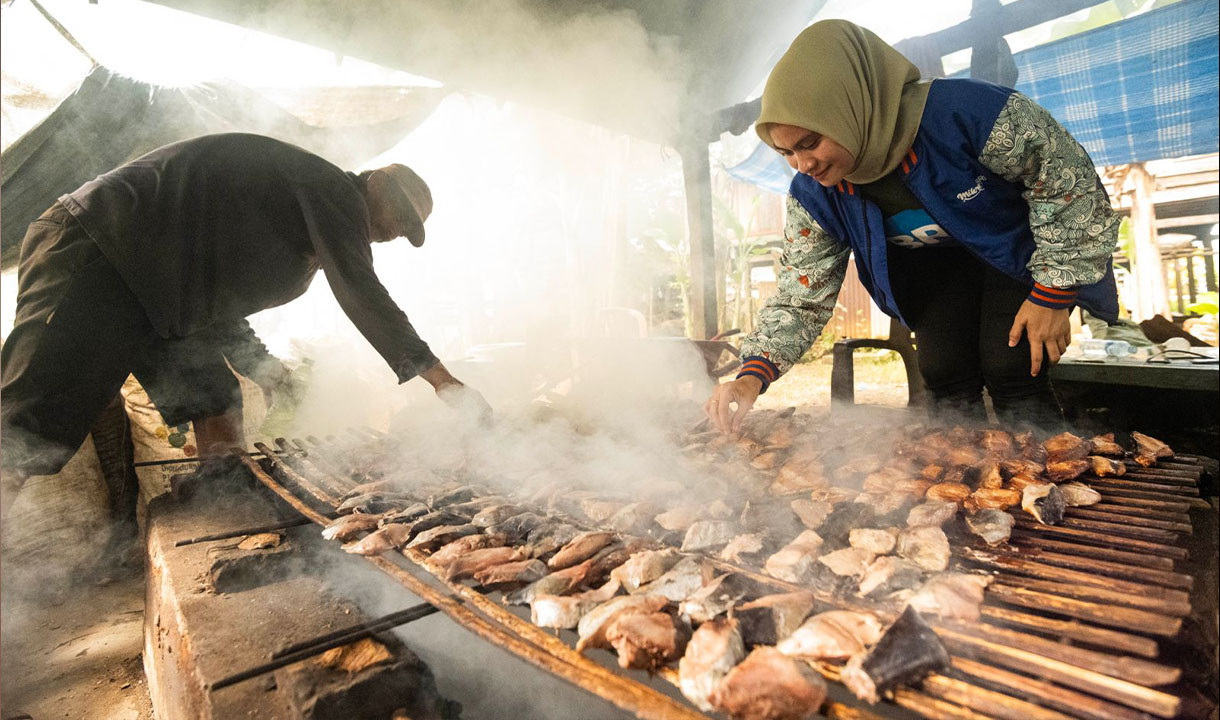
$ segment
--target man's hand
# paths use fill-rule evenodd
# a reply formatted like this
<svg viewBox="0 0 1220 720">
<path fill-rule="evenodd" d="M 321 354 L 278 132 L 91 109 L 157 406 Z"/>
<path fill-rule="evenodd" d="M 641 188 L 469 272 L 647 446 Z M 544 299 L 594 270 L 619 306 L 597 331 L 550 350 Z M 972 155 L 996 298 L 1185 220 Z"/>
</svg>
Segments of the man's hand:
<svg viewBox="0 0 1220 720">
<path fill-rule="evenodd" d="M 717 385 L 704 407 L 705 414 L 721 433 L 739 433 L 745 417 L 755 402 L 762 388 L 762 380 L 753 376 L 744 376 L 731 382 Z"/>
<path fill-rule="evenodd" d="M 480 425 L 490 425 L 492 418 L 492 408 L 479 392 L 467 386 L 452 376 L 444 366 L 439 362 L 420 375 L 432 385 L 438 397 L 460 415 L 474 419 Z"/>
<path fill-rule="evenodd" d="M 1022 334 L 1026 335 L 1030 344 L 1031 376 L 1037 376 L 1043 367 L 1044 348 L 1048 365 L 1057 363 L 1070 343 L 1071 335 L 1069 315 L 1070 309 L 1052 309 L 1038 305 L 1026 300 L 1019 309 L 1009 333 L 1009 347 L 1015 347 L 1020 341 Z"/>
</svg>

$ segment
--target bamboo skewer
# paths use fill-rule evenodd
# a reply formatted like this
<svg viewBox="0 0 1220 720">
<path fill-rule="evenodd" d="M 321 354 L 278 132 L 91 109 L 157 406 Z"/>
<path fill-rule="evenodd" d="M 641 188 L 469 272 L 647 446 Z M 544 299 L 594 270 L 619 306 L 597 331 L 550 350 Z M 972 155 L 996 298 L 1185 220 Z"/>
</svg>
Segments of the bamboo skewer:
<svg viewBox="0 0 1220 720">
<path fill-rule="evenodd" d="M 1154 659 L 1160 654 L 1157 642 L 1147 637 L 1091 625 L 1074 620 L 1065 620 L 1022 612 L 1006 606 L 985 604 L 979 607 L 981 616 L 990 624 L 1001 623 L 1017 626 L 1053 636 L 1056 640 L 1069 639 Z"/>
<path fill-rule="evenodd" d="M 1116 523 L 1083 518 L 1065 517 L 1057 527 L 1077 528 L 1083 530 L 1093 530 L 1103 533 L 1111 533 L 1149 540 L 1169 544 L 1176 543 L 1179 539 L 1180 533 L 1162 529 L 1138 526 L 1131 523 Z M 1021 518 L 1027 524 L 1031 524 L 1031 519 Z"/>
<path fill-rule="evenodd" d="M 1184 500 L 1173 499 L 1163 500 L 1155 498 L 1145 498 L 1121 492 L 1116 493 L 1107 491 L 1098 490 L 1102 497 L 1104 504 L 1119 505 L 1163 512 L 1170 512 L 1180 514 L 1187 514 L 1193 507 L 1192 503 Z"/>
<path fill-rule="evenodd" d="M 1186 524 L 1190 523 L 1188 506 L 1180 513 L 1167 510 L 1129 505 L 1118 504 L 1110 502 L 1104 502 L 1086 507 L 1090 510 L 1128 517 L 1140 517 Z M 1079 510 L 1085 508 L 1078 507 L 1073 509 Z"/>
<path fill-rule="evenodd" d="M 1121 702 L 1129 707 L 1148 712 L 1163 718 L 1174 718 L 1181 707 L 1181 700 L 1173 695 L 1105 675 L 1089 669 L 1077 667 L 1059 660 L 1042 656 L 1024 649 L 1014 648 L 970 635 L 957 629 L 944 627 L 940 635 L 952 647 L 958 649 L 965 655 L 993 659 L 1016 670 L 1045 678 L 1047 668 L 1057 670 L 1055 682 L 1103 697 Z"/>
<path fill-rule="evenodd" d="M 1014 534 L 1010 539 L 1010 543 L 1023 549 L 1028 545 L 1046 548 L 1068 554 L 1079 555 L 1121 563 L 1125 563 L 1165 571 L 1174 571 L 1174 561 L 1170 558 L 1098 546 L 1077 544 L 1026 533 Z"/>
<path fill-rule="evenodd" d="M 1164 608 L 1171 615 L 1185 608 L 1181 615 L 1189 614 L 1189 594 L 1185 592 L 1118 579 L 1092 573 L 1042 564 L 1036 561 L 1016 556 L 983 551 L 968 547 L 961 550 L 963 556 L 974 562 L 996 570 L 1030 576 L 1046 580 L 1092 586 L 1123 595 L 1122 603 L 1149 609 Z"/>
<path fill-rule="evenodd" d="M 1105 533 L 1060 525 L 1041 525 L 1035 521 L 1018 518 L 1013 535 L 1022 530 L 1022 535 L 1029 533 L 1045 534 L 1071 538 L 1101 545 L 1117 547 L 1129 550 L 1141 551 L 1173 559 L 1185 559 L 1188 553 L 1184 548 L 1132 538 L 1105 534 Z"/>
<path fill-rule="evenodd" d="M 1095 489 L 1109 502 L 1117 502 L 1108 498 L 1118 498 L 1148 500 L 1164 503 L 1170 502 L 1179 503 L 1187 510 L 1194 509 L 1209 510 L 1210 506 L 1206 500 L 1197 497 L 1178 495 L 1170 495 L 1159 493 L 1121 488 L 1116 489 L 1099 487 Z"/>
<path fill-rule="evenodd" d="M 1120 477 L 1108 477 L 1103 479 L 1091 480 L 1087 483 L 1096 489 L 1104 488 L 1109 489 L 1127 489 L 1145 491 L 1177 496 L 1198 496 L 1199 492 L 1198 488 L 1194 486 L 1181 486 L 1131 480 L 1127 480 Z"/>
<path fill-rule="evenodd" d="M 1067 517 L 1113 523 L 1124 523 L 1134 527 L 1144 527 L 1169 531 L 1187 535 L 1193 534 L 1193 526 L 1187 523 L 1126 515 L 1104 511 L 1095 510 L 1090 507 L 1072 507 L 1067 509 L 1065 513 Z"/>
<path fill-rule="evenodd" d="M 953 702 L 1004 720 L 1071 720 L 1067 715 L 1008 695 L 972 685 L 960 680 L 942 675 L 927 678 L 920 683 L 920 687 L 925 693 L 946 701 Z"/>
<path fill-rule="evenodd" d="M 1023 588 L 1078 599 L 1110 604 L 1119 607 L 1129 607 L 1171 617 L 1184 617 L 1190 614 L 1191 606 L 1187 600 L 1174 600 L 1109 588 L 1087 583 L 1074 583 L 1032 578 L 1000 572 L 995 578 L 1009 586 Z M 1146 592 L 1154 589 L 1146 588 Z"/>
<path fill-rule="evenodd" d="M 1171 684 L 1180 679 L 1180 669 L 1143 659 L 1117 655 L 1066 644 L 1050 639 L 1033 636 L 1010 629 L 988 625 L 969 624 L 961 621 L 942 621 L 930 623 L 938 630 L 946 629 L 1002 645 L 1019 649 L 1064 662 L 1133 684 L 1148 687 L 1157 687 Z M 1050 680 L 1061 681 L 1058 677 L 1046 676 Z"/>
<path fill-rule="evenodd" d="M 1027 698 L 1033 698 L 1087 720 L 1145 720 L 1145 714 L 1077 691 L 1038 681 L 1032 678 L 968 659 L 955 657 L 952 661 L 954 668 L 964 673 Z"/>
<path fill-rule="evenodd" d="M 1019 555 L 997 550 L 996 554 L 1049 565 L 1054 565 L 1087 572 L 1092 574 L 1099 573 L 1119 578 L 1151 583 L 1190 592 L 1194 585 L 1194 579 L 1189 575 L 1139 566 L 1126 562 L 1112 562 L 1091 557 L 1052 552 L 1038 547 L 1022 547 Z"/>
<path fill-rule="evenodd" d="M 1181 620 L 1138 609 L 1105 605 L 997 582 L 988 587 L 988 597 L 1027 608 L 1059 614 L 1108 626 L 1132 630 L 1165 637 L 1175 637 L 1181 629 Z"/>
</svg>

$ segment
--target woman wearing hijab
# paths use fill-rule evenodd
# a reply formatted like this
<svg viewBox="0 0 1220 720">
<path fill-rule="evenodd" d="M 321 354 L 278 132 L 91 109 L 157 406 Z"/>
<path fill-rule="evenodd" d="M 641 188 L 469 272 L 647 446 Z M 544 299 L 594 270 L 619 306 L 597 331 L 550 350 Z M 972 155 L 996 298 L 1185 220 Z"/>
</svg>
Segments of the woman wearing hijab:
<svg viewBox="0 0 1220 720">
<path fill-rule="evenodd" d="M 854 251 L 859 277 L 879 307 L 915 331 L 920 371 L 931 397 L 932 411 L 947 421 L 985 421 L 981 392 L 985 386 L 1002 421 L 1052 425 L 1062 420 L 1045 369 L 1060 358 L 1070 340 L 1069 312 L 1076 304 L 1111 322 L 1117 318 L 1117 299 L 1111 263 L 1119 223 L 1087 152 L 1042 108 L 1014 90 L 967 78 L 920 82 L 917 68 L 873 33 L 843 20 L 816 22 L 799 35 L 766 80 L 756 131 L 797 170 L 788 195 L 779 291 L 767 303 L 742 347 L 743 367 L 735 381 L 718 386 L 704 409 L 721 431 L 736 431 L 758 395 L 800 359 L 831 317 L 850 254 Z"/>
</svg>

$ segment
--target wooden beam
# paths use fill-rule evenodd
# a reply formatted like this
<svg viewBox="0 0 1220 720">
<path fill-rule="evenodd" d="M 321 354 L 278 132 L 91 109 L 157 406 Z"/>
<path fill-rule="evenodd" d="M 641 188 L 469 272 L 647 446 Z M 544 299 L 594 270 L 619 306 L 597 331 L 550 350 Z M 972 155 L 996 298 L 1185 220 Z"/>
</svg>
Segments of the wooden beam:
<svg viewBox="0 0 1220 720">
<path fill-rule="evenodd" d="M 996 19 L 988 16 L 967 19 L 961 23 L 925 36 L 935 41 L 937 48 L 944 56 L 971 47 L 977 42 L 979 33 L 998 30 L 1001 35 L 1008 35 L 1103 3 L 1106 0 L 1020 0 L 1011 4 L 1003 6 Z"/>
<path fill-rule="evenodd" d="M 690 311 L 692 322 L 692 335 L 694 339 L 709 339 L 718 332 L 717 287 L 719 279 L 716 275 L 710 168 L 708 146 L 702 139 L 704 133 L 689 133 L 688 138 L 679 143 L 678 151 L 682 160 L 687 211 L 687 224 L 690 254 L 689 262 L 690 280 Z"/>
</svg>

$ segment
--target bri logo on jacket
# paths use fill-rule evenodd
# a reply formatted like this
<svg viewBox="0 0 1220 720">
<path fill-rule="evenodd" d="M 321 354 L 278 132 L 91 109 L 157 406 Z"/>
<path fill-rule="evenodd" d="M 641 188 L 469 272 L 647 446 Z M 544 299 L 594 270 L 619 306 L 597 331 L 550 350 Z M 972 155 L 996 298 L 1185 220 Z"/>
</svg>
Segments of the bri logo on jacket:
<svg viewBox="0 0 1220 720">
<path fill-rule="evenodd" d="M 964 203 L 977 197 L 983 190 L 983 184 L 986 179 L 982 176 L 976 177 L 974 186 L 956 195 L 959 200 Z"/>
</svg>

